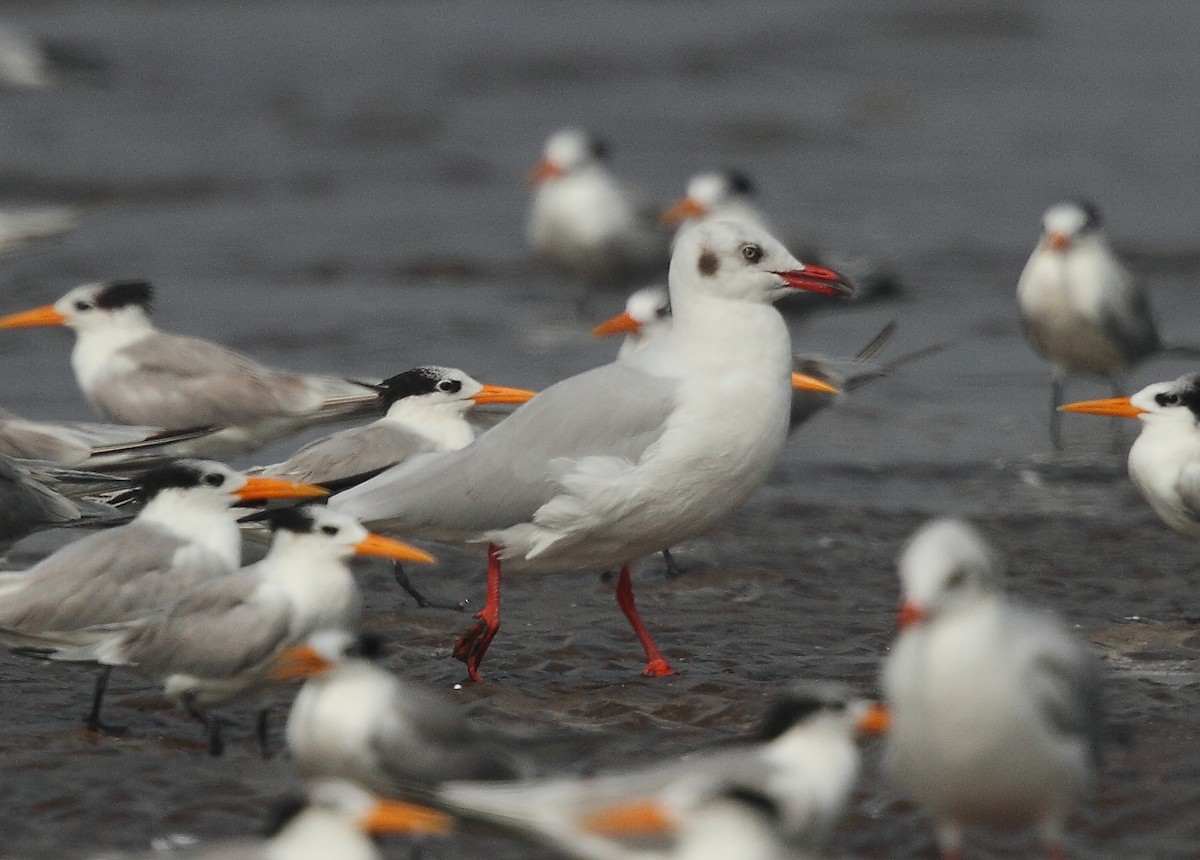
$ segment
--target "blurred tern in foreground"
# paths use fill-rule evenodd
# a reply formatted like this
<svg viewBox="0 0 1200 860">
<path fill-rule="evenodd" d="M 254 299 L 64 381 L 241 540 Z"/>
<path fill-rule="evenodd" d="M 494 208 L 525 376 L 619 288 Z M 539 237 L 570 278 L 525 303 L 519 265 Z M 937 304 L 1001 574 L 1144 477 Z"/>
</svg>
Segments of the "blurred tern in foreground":
<svg viewBox="0 0 1200 860">
<path fill-rule="evenodd" d="M 154 614 L 84 646 L 49 649 L 45 655 L 55 661 L 96 663 L 110 667 L 128 667 L 163 684 L 164 693 L 207 727 L 212 755 L 223 752 L 218 722 L 207 710 L 261 687 L 268 681 L 269 665 L 275 655 L 321 629 L 358 629 L 362 598 L 347 563 L 354 554 L 432 563 L 433 557 L 403 543 L 371 534 L 351 517 L 317 506 L 268 511 L 276 536 L 263 560 L 230 574 L 204 582 L 172 605 L 164 614 Z M 259 712 L 258 740 L 266 754 L 266 708 Z"/>
<path fill-rule="evenodd" d="M 1076 402 L 1062 406 L 1062 411 L 1139 419 L 1142 423 L 1141 432 L 1130 449 L 1128 463 L 1130 476 L 1148 503 L 1168 526 L 1189 537 L 1200 537 L 1200 374 L 1191 373 L 1170 382 L 1159 382 L 1146 387 L 1131 397 Z"/>
<path fill-rule="evenodd" d="M 725 171 L 696 174 L 689 180 L 685 196 L 662 213 L 661 222 L 666 226 L 682 230 L 704 221 L 728 220 L 750 224 L 766 232 L 772 232 L 769 221 L 754 202 L 754 186 L 747 175 L 739 171 Z"/>
<path fill-rule="evenodd" d="M 377 395 L 364 385 L 333 377 L 293 374 L 271 369 L 233 351 L 204 340 L 156 331 L 150 317 L 152 286 L 142 281 L 116 281 L 79 286 L 54 304 L 0 318 L 0 329 L 66 325 L 77 332 L 71 360 L 76 380 L 92 408 L 105 419 L 121 423 L 158 426 L 171 430 L 218 425 L 227 428 L 202 440 L 202 451 L 211 456 L 243 453 L 312 424 L 369 413 L 377 410 Z"/>
<path fill-rule="evenodd" d="M 973 529 L 957 520 L 937 520 L 918 530 L 898 564 L 903 590 L 899 634 L 884 664 L 881 681 L 892 717 L 882 764 L 889 777 L 934 815 L 938 846 L 944 858 L 961 858 L 964 831 L 967 826 L 1037 827 L 1051 857 L 1064 857 L 1064 819 L 1094 781 L 1099 762 L 1101 727 L 1098 668 L 1085 646 L 1052 616 L 1006 600 L 1001 591 L 1001 562 Z"/>
<path fill-rule="evenodd" d="M 500 566 L 512 571 L 564 572 L 621 569 L 616 595 L 647 656 L 646 675 L 672 673 L 634 607 L 630 568 L 644 557 L 710 529 L 763 482 L 785 444 L 790 396 L 790 344 L 787 328 L 772 303 L 796 288 L 840 296 L 852 290 L 835 272 L 801 264 L 773 238 L 746 225 L 717 221 L 688 231 L 677 244 L 669 278 L 674 317 L 669 331 L 633 354 L 553 385 L 461 451 L 421 457 L 333 497 L 330 503 L 381 530 L 463 544 L 488 546 L 488 595 L 476 625 L 457 642 L 455 653 L 475 680 L 484 653 L 499 628 Z"/>
<path fill-rule="evenodd" d="M 403 680 L 371 662 L 379 647 L 378 640 L 368 636 L 357 637 L 343 631 L 325 630 L 310 636 L 307 642 L 284 651 L 276 657 L 271 676 L 280 680 L 301 677 L 308 679 L 295 699 L 287 721 L 287 746 L 301 774 L 310 779 L 337 777 L 349 779 L 391 796 L 414 785 L 429 786 L 449 780 L 508 780 L 520 776 L 525 770 L 519 757 L 498 739 L 476 731 L 458 704 L 433 689 Z"/>
<path fill-rule="evenodd" d="M 1063 400 L 1063 385 L 1067 377 L 1082 375 L 1107 379 L 1116 395 L 1120 393 L 1122 378 L 1136 364 L 1157 353 L 1165 351 L 1200 357 L 1200 351 L 1190 347 L 1166 347 L 1159 336 L 1145 291 L 1116 257 L 1102 229 L 1099 211 L 1092 203 L 1068 201 L 1051 206 L 1043 215 L 1041 236 L 1018 281 L 1017 294 L 1024 333 L 1036 352 L 1052 364 L 1050 433 L 1054 450 L 1062 450 L 1059 407 Z"/>
<path fill-rule="evenodd" d="M 598 138 L 582 130 L 566 129 L 553 134 L 546 142 L 543 157 L 528 175 L 534 189 L 526 231 L 528 244 L 539 258 L 563 270 L 581 276 L 595 285 L 615 284 L 622 286 L 624 280 L 638 273 L 651 272 L 666 265 L 668 257 L 668 234 L 656 226 L 652 209 L 642 205 L 611 174 L 607 166 L 608 146 Z"/>
<path fill-rule="evenodd" d="M 148 472 L 137 484 L 145 505 L 133 522 L 88 536 L 63 547 L 27 571 L 0 576 L 0 643 L 12 647 L 43 645 L 42 635 L 134 620 L 162 610 L 196 587 L 239 569 L 241 537 L 231 506 L 240 502 L 279 498 L 309 498 L 325 494 L 322 489 L 279 479 L 249 478 L 216 461 L 185 460 Z M 98 678 L 92 713 L 87 718 L 88 727 L 100 730 L 99 709 L 108 677 L 107 669 Z M 95 632 L 83 641 L 100 638 Z"/>
<path fill-rule="evenodd" d="M 843 812 L 861 767 L 856 734 L 885 732 L 888 718 L 883 709 L 863 700 L 849 698 L 835 685 L 814 684 L 797 687 L 772 706 L 758 735 L 743 744 L 695 753 L 681 760 L 624 772 L 511 783 L 450 782 L 434 793 L 435 803 L 458 817 L 481 820 L 544 842 L 573 856 L 593 860 L 630 857 L 659 858 L 678 856 L 677 841 L 696 827 L 715 799 L 757 794 L 774 809 L 779 833 L 792 849 L 818 849 Z"/>
</svg>

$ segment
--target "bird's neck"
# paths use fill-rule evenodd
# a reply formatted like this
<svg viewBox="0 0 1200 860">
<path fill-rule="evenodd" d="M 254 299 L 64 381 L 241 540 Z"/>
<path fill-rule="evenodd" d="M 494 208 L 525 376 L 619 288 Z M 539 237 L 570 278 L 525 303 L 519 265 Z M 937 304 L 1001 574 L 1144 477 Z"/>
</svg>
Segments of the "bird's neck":
<svg viewBox="0 0 1200 860">
<path fill-rule="evenodd" d="M 199 503 L 197 499 L 184 496 L 167 490 L 154 497 L 138 515 L 138 519 L 149 522 L 184 540 L 204 547 L 219 556 L 230 572 L 237 570 L 241 561 L 241 537 L 237 524 L 228 507 Z"/>
<path fill-rule="evenodd" d="M 727 364 L 732 356 L 739 356 L 744 363 L 782 377 L 787 377 L 791 368 L 790 338 L 782 317 L 772 305 L 705 296 L 694 297 L 675 310 L 670 335 L 674 348 L 686 354 L 689 361 L 699 366 Z"/>
<path fill-rule="evenodd" d="M 465 417 L 465 410 L 461 404 L 443 402 L 435 404 L 412 402 L 405 403 L 402 399 L 396 403 L 387 411 L 386 420 L 428 440 L 440 450 L 459 450 L 474 441 L 475 432 Z"/>
<path fill-rule="evenodd" d="M 154 329 L 149 319 L 142 315 L 130 315 L 110 324 L 77 330 L 75 345 L 72 352 L 71 363 L 79 385 L 85 391 L 89 390 L 110 365 L 114 357 L 119 351 L 153 333 Z"/>
</svg>

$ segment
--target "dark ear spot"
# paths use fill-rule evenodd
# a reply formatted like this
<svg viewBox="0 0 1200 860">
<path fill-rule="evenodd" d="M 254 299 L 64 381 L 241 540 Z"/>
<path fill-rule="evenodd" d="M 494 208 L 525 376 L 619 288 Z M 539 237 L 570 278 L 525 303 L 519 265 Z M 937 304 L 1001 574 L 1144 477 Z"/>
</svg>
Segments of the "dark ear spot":
<svg viewBox="0 0 1200 860">
<path fill-rule="evenodd" d="M 706 249 L 701 252 L 698 261 L 698 268 L 701 274 L 705 276 L 710 277 L 714 275 L 719 267 L 719 259 L 715 253 Z"/>
</svg>

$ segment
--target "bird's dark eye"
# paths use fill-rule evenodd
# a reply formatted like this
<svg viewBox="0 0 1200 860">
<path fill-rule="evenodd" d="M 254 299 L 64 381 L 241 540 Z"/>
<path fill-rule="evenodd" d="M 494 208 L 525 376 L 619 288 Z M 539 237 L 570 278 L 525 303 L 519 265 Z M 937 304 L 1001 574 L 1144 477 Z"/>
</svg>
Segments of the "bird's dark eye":
<svg viewBox="0 0 1200 860">
<path fill-rule="evenodd" d="M 77 311 L 84 312 L 89 310 L 93 307 L 91 304 L 85 301 L 78 301 L 73 305 Z"/>
<path fill-rule="evenodd" d="M 209 473 L 204 476 L 203 480 L 205 484 L 214 487 L 221 487 L 225 481 L 225 477 L 223 475 L 215 473 Z"/>
<path fill-rule="evenodd" d="M 757 244 L 750 243 L 741 247 L 741 254 L 743 259 L 752 264 L 756 264 L 763 258 L 764 254 L 763 249 Z"/>
<path fill-rule="evenodd" d="M 339 532 L 339 528 L 331 525 L 321 526 L 321 532 L 329 536 L 336 536 Z"/>
<path fill-rule="evenodd" d="M 1178 394 L 1172 392 L 1158 393 L 1155 398 L 1156 403 L 1160 406 L 1171 406 L 1176 405 L 1180 402 Z"/>
<path fill-rule="evenodd" d="M 966 572 L 962 570 L 958 570 L 946 579 L 945 588 L 949 590 L 957 589 L 963 586 L 967 580 L 967 576 Z"/>
<path fill-rule="evenodd" d="M 460 381 L 454 380 L 442 380 L 437 385 L 437 390 L 442 392 L 451 393 L 455 393 L 461 390 L 462 384 Z"/>
</svg>

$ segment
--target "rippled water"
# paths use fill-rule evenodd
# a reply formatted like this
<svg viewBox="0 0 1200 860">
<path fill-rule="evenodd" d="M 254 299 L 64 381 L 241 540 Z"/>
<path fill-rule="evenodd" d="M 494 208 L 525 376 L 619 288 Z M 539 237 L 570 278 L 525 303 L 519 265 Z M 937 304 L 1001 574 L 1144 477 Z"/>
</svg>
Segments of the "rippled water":
<svg viewBox="0 0 1200 860">
<path fill-rule="evenodd" d="M 796 345 L 837 354 L 853 352 L 890 318 L 900 321 L 889 355 L 947 341 L 950 348 L 860 392 L 796 436 L 770 485 L 720 533 L 684 549 L 695 575 L 669 584 L 654 567 L 643 575 L 646 615 L 684 674 L 664 682 L 636 681 L 633 649 L 605 587 L 584 576 L 515 584 L 487 686 L 463 691 L 481 715 L 603 725 L 632 756 L 677 750 L 745 725 L 774 683 L 800 673 L 844 678 L 869 688 L 891 629 L 896 548 L 926 514 L 969 513 L 1014 557 L 1014 588 L 1057 609 L 1114 652 L 1112 695 L 1118 716 L 1136 726 L 1134 745 L 1114 752 L 1099 799 L 1073 825 L 1086 856 L 1194 856 L 1199 837 L 1196 680 L 1178 671 L 1195 663 L 1195 547 L 1160 526 L 1129 486 L 1102 421 L 1069 421 L 1070 456 L 1047 456 L 1045 369 L 1021 340 L 1011 296 L 1044 207 L 1065 195 L 1088 194 L 1106 209 L 1112 237 L 1150 283 L 1166 334 L 1196 340 L 1198 106 L 1200 13 L 1191 4 L 1058 2 L 792 3 L 677 2 L 503 3 L 125 2 L 3 4 L 2 19 L 87 48 L 109 66 L 47 90 L 0 92 L 0 199 L 82 201 L 89 209 L 80 230 L 46 249 L 0 262 L 3 310 L 45 303 L 85 279 L 144 276 L 158 283 L 163 327 L 214 338 L 283 366 L 379 377 L 425 362 L 458 365 L 489 381 L 537 387 L 608 359 L 614 348 L 585 336 L 622 298 L 602 295 L 581 315 L 577 286 L 535 268 L 522 248 L 523 175 L 551 130 L 584 122 L 610 137 L 620 173 L 666 203 L 694 171 L 730 164 L 750 171 L 785 239 L 886 261 L 908 285 L 899 301 L 819 310 L 796 321 Z M 75 729 L 87 676 L 1 660 L 0 851 L 41 856 L 81 853 L 90 843 L 137 848 L 162 833 L 233 834 L 253 829 L 261 799 L 292 780 L 286 761 L 258 762 L 247 745 L 214 762 L 193 747 L 194 728 L 129 679 L 115 698 L 135 731 L 126 741 L 89 740 Z M 0 405 L 38 417 L 86 416 L 67 370 L 68 336 L 33 330 L 0 337 Z M 402 648 L 393 666 L 446 685 L 461 674 L 446 652 L 462 617 L 414 612 L 377 576 L 368 598 Z M 929 854 L 926 829 L 872 777 L 835 849 L 877 858 Z M 477 565 L 458 558 L 423 580 L 455 597 L 480 597 Z M 1133 386 L 1177 375 L 1189 366 L 1165 360 L 1137 370 Z M 1030 844 L 989 840 L 980 855 L 1029 854 Z M 1080 382 L 1071 395 L 1096 396 L 1105 389 Z M 666 730 L 652 749 L 643 729 Z M 457 841 L 430 854 L 459 855 Z"/>
</svg>

